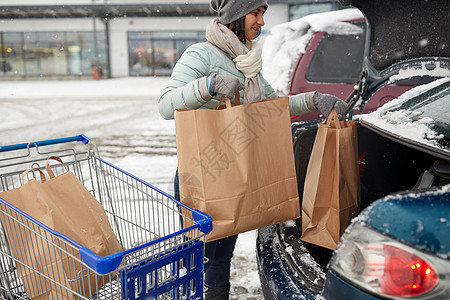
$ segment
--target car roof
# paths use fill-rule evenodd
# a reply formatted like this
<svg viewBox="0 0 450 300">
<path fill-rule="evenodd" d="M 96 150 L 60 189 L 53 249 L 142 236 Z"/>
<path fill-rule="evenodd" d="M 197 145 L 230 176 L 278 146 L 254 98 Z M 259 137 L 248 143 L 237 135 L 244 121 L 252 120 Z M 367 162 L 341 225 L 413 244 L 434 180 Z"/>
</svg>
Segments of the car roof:
<svg viewBox="0 0 450 300">
<path fill-rule="evenodd" d="M 364 15 L 358 9 L 354 8 L 346 8 L 346 9 L 330 11 L 326 12 L 310 14 L 298 19 L 273 26 L 270 31 L 270 35 L 276 35 L 283 34 L 287 32 L 295 32 L 297 36 L 305 34 L 311 29 L 313 32 L 324 31 L 343 22 L 358 20 L 364 20 Z M 284 40 L 289 37 L 283 37 Z"/>
</svg>

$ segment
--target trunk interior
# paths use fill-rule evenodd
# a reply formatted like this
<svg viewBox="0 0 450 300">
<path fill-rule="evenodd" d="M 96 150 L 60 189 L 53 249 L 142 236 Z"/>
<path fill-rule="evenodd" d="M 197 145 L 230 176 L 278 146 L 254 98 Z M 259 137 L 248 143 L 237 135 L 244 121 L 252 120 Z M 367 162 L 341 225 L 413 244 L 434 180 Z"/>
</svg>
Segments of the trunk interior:
<svg viewBox="0 0 450 300">
<path fill-rule="evenodd" d="M 361 187 L 361 210 L 376 200 L 390 194 L 407 190 L 416 189 L 421 180 L 423 172 L 431 172 L 435 175 L 431 185 L 438 186 L 449 183 L 449 162 L 401 144 L 378 134 L 358 124 L 358 138 Z M 293 127 L 294 135 L 294 151 L 300 201 L 300 206 L 302 201 L 303 187 L 307 166 L 318 127 L 303 128 L 295 129 L 295 123 Z M 333 252 L 334 251 L 311 244 L 303 242 L 304 247 L 302 251 L 307 250 L 324 272 Z M 301 221 L 298 221 L 295 229 L 280 227 L 286 243 L 291 244 L 287 239 L 294 238 L 299 239 L 301 232 Z M 436 163 L 443 167 L 436 169 Z M 296 263 L 297 267 L 301 267 L 301 263 Z"/>
</svg>

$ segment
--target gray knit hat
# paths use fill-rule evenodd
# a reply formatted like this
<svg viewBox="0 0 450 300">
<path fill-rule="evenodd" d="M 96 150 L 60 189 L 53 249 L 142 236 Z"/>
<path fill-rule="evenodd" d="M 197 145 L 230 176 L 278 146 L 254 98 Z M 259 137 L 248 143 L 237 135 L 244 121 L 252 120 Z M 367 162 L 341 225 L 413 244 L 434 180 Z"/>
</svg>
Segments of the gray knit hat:
<svg viewBox="0 0 450 300">
<path fill-rule="evenodd" d="M 267 0 L 211 0 L 210 5 L 213 10 L 218 13 L 219 22 L 225 25 L 227 25 L 237 20 L 256 9 L 262 6 L 268 7 Z"/>
</svg>

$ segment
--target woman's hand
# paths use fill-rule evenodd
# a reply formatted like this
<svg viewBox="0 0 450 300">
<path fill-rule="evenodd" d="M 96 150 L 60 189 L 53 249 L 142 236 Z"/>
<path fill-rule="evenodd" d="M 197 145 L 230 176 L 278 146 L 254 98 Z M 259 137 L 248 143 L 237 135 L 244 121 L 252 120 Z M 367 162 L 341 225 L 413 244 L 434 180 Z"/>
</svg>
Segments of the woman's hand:
<svg viewBox="0 0 450 300">
<path fill-rule="evenodd" d="M 218 95 L 222 97 L 222 96 L 230 99 L 234 98 L 236 92 L 238 92 L 243 89 L 243 85 L 237 77 L 229 75 L 217 75 L 216 73 L 212 73 L 210 76 L 211 79 L 209 87 L 209 91 L 212 96 Z"/>
<path fill-rule="evenodd" d="M 317 92 L 316 92 L 313 97 L 313 102 L 317 109 L 327 118 L 333 108 L 335 108 L 336 111 L 338 115 L 345 115 L 346 112 L 348 108 L 348 104 L 339 98 L 329 94 L 324 94 Z"/>
</svg>

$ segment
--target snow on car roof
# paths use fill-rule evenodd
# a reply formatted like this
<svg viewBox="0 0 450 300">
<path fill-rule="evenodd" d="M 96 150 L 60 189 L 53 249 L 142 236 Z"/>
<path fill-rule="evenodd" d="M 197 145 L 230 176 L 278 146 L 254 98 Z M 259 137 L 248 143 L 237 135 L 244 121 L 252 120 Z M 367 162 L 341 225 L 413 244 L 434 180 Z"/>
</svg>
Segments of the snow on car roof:
<svg viewBox="0 0 450 300">
<path fill-rule="evenodd" d="M 352 8 L 322 13 L 308 15 L 299 19 L 277 25 L 271 28 L 269 35 L 265 38 L 264 43 L 262 56 L 263 62 L 263 68 L 262 72 L 264 77 L 272 86 L 276 90 L 287 93 L 290 72 L 293 62 L 297 60 L 299 54 L 304 53 L 307 44 L 312 36 L 313 32 L 324 31 L 335 34 L 361 34 L 361 28 L 343 21 L 359 19 L 364 18 L 363 14 L 357 9 Z"/>
</svg>

